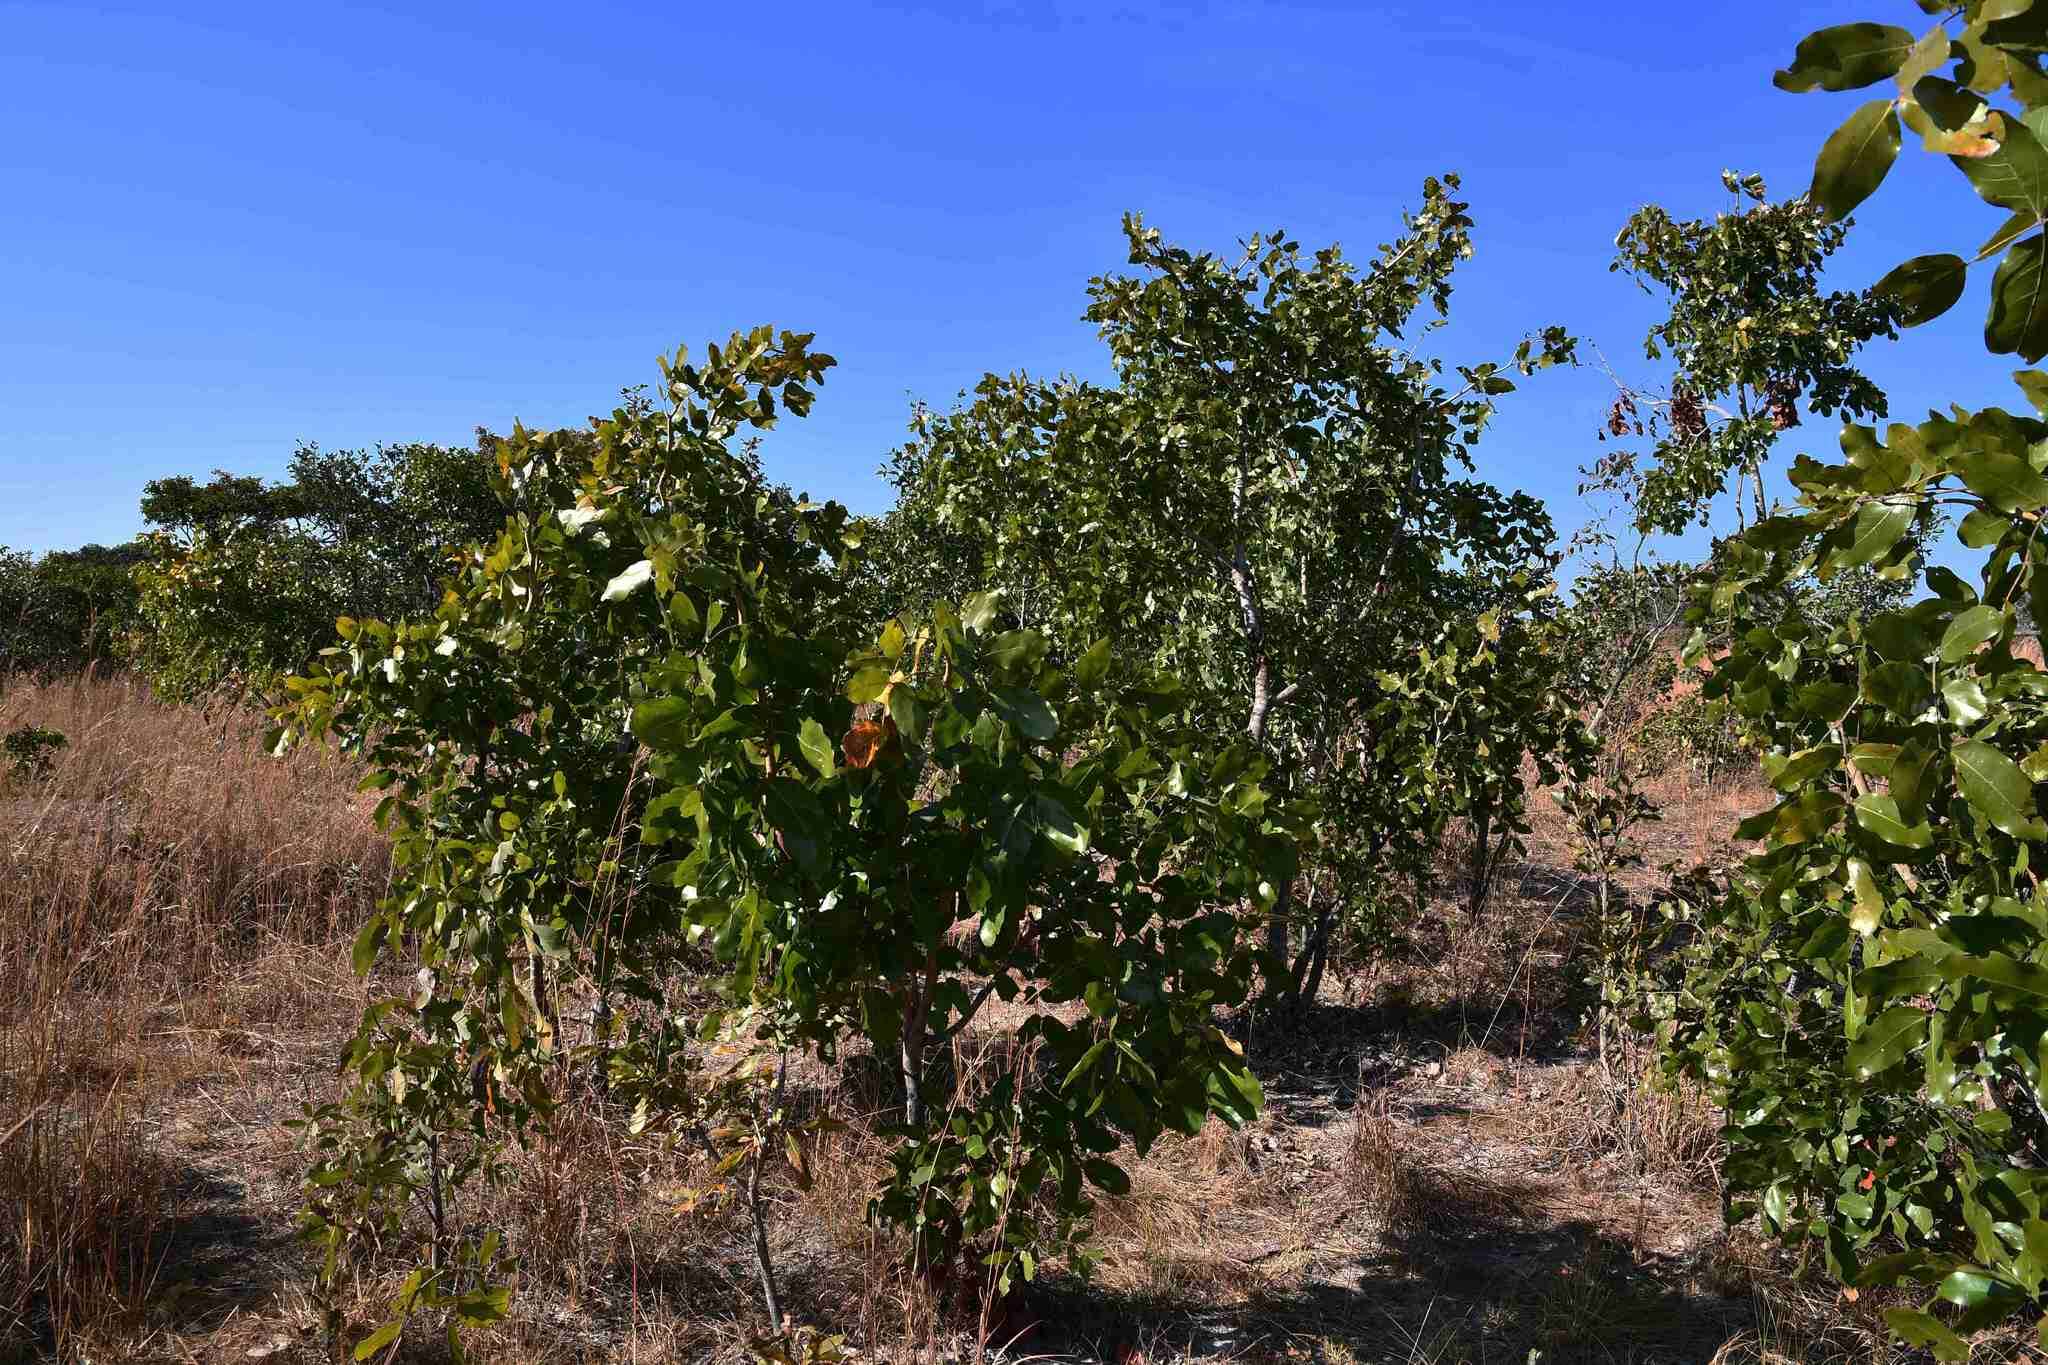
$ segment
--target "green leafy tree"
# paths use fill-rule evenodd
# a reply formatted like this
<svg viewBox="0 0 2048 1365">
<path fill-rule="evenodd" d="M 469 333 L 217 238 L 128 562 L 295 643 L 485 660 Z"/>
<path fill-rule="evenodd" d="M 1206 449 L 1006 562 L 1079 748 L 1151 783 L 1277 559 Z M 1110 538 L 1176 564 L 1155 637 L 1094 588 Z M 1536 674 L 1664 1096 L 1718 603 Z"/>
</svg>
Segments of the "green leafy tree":
<svg viewBox="0 0 2048 1365">
<path fill-rule="evenodd" d="M 349 1057 L 349 1097 L 309 1117 L 317 1158 L 308 1228 L 327 1245 L 330 1275 L 359 1231 L 391 1232 L 415 1195 L 439 1209 L 442 1184 L 491 1175 L 501 1146 L 542 1125 L 569 1099 L 620 1104 L 635 1129 L 702 1147 L 722 1174 L 745 1165 L 765 1300 L 780 1314 L 757 1192 L 765 1163 L 803 1158 L 780 1097 L 786 1052 L 808 1048 L 829 1061 L 857 1044 L 890 1061 L 903 1093 L 902 1121 L 873 1216 L 908 1230 L 913 1264 L 937 1275 L 971 1253 L 998 1291 L 1083 1235 L 1090 1187 L 1124 1191 L 1118 1148 L 1256 1113 L 1261 1091 L 1214 1013 L 1245 999 L 1254 972 L 1239 915 L 1267 909 L 1295 870 L 1297 816 L 1265 789 L 1266 761 L 1246 746 L 1208 746 L 1171 678 L 1121 664 L 1106 640 L 1069 653 L 1032 629 L 1007 627 L 987 594 L 860 636 L 844 603 L 848 517 L 767 483 L 741 435 L 807 409 L 830 360 L 796 335 L 761 329 L 665 364 L 662 403 L 630 402 L 586 432 L 514 433 L 495 448 L 511 513 L 494 545 L 472 551 L 433 617 L 400 625 L 350 620 L 321 669 L 293 681 L 280 744 L 324 733 L 369 761 L 400 870 L 394 895 L 357 941 L 358 967 L 401 952 L 423 969 L 414 994 L 373 1004 Z M 416 1305 L 450 1310 L 454 1326 L 498 1312 L 479 1266 L 518 1248 L 449 1241 L 436 1226 L 415 1289 L 374 1341 L 391 1341 Z M 984 1088 L 934 1093 L 933 1055 L 997 996 L 1009 1002 L 1016 1063 Z M 719 1003 L 693 1012 L 706 955 L 718 966 Z M 715 1040 L 750 1059 L 719 1077 L 707 1057 Z M 588 1005 L 588 1035 L 571 1036 L 569 1000 Z"/>
<path fill-rule="evenodd" d="M 2040 1060 L 2048 1022 L 2048 920 L 2037 861 L 2048 833 L 2038 805 L 2048 769 L 2048 673 L 2015 640 L 2021 612 L 2048 591 L 2039 527 L 2047 506 L 2048 376 L 2024 370 L 2016 378 L 2037 413 L 1956 409 L 1915 425 L 1845 426 L 1837 463 L 1801 456 L 1790 474 L 1800 503 L 1723 546 L 1716 580 L 1697 587 L 1693 623 L 1732 641 L 1709 686 L 1766 739 L 1764 770 L 1779 799 L 1736 831 L 1762 844 L 1729 886 L 1698 880 L 1673 902 L 1686 942 L 1672 994 L 1659 998 L 1673 1068 L 1707 1082 L 1728 1110 L 1726 1177 L 1732 1217 L 1755 1214 L 1789 1241 L 1819 1241 L 1831 1269 L 1850 1285 L 1922 1284 L 1925 1305 L 1886 1313 L 1896 1334 L 1951 1361 L 1967 1357 L 1966 1333 L 2021 1311 L 2037 1317 L 2048 1304 L 2048 1095 Z M 2035 306 L 2042 241 L 2030 189 L 2046 10 L 2026 0 L 1976 0 L 1948 9 L 1924 37 L 1879 23 L 1838 26 L 1805 39 L 1779 85 L 1840 90 L 1896 80 L 1900 94 L 1864 105 L 1820 152 L 1812 198 L 1838 218 L 1878 186 L 1897 151 L 1901 118 L 1956 161 L 1983 197 L 2016 215 L 1979 255 L 2002 252 L 1985 340 L 1992 352 L 2048 353 Z M 1931 596 L 1818 620 L 1797 586 L 1810 575 L 1824 585 L 1856 572 L 1925 585 Z M 1939 256 L 1902 266 L 1885 283 L 1917 320 L 1951 305 L 1963 286 L 1963 260 Z M 1925 564 L 1918 537 L 1950 518 L 1972 572 Z M 1991 108 L 2010 96 L 2026 113 Z"/>
<path fill-rule="evenodd" d="M 1255 236 L 1235 260 L 1184 250 L 1133 218 L 1125 226 L 1134 273 L 1095 279 L 1086 313 L 1107 345 L 1115 383 L 987 375 L 964 408 L 921 418 L 918 438 L 893 467 L 916 527 L 899 541 L 920 553 L 906 577 L 929 582 L 965 571 L 1002 588 L 1006 607 L 1068 651 L 1102 638 L 1183 678 L 1214 741 L 1237 733 L 1270 758 L 1278 790 L 1358 812 L 1371 805 L 1407 824 L 1330 833 L 1374 847 L 1409 846 L 1408 832 L 1439 828 L 1443 813 L 1497 813 L 1496 828 L 1517 823 L 1522 783 L 1491 780 L 1519 767 L 1525 730 L 1464 752 L 1485 759 L 1488 776 L 1454 791 L 1446 769 L 1404 771 L 1401 798 L 1381 801 L 1378 755 L 1431 750 L 1396 739 L 1423 690 L 1443 687 L 1481 652 L 1449 639 L 1522 610 L 1552 569 L 1550 524 L 1539 503 L 1470 478 L 1469 452 L 1512 379 L 1571 357 L 1571 341 L 1555 329 L 1522 344 L 1509 361 L 1461 368 L 1451 380 L 1411 344 L 1448 305 L 1454 266 L 1471 252 L 1470 220 L 1450 178 L 1427 182 L 1421 207 L 1363 271 L 1332 247 L 1309 254 L 1283 233 Z M 1274 982 L 1298 982 L 1316 968 L 1291 950 L 1292 889 L 1283 887 L 1269 942 Z M 1501 716 L 1431 693 L 1440 715 L 1492 727 Z"/>
<path fill-rule="evenodd" d="M 142 498 L 143 517 L 154 527 L 153 552 L 136 574 L 141 594 L 134 656 L 154 685 L 171 696 L 192 697 L 225 685 L 263 693 L 330 641 L 336 612 L 391 621 L 422 616 L 433 610 L 457 549 L 496 536 L 504 515 L 485 452 L 415 443 L 364 451 L 299 448 L 281 484 L 219 471 L 204 485 L 184 476 L 151 481 Z"/>
<path fill-rule="evenodd" d="M 136 610 L 137 594 L 132 578 L 133 568 L 148 556 L 147 546 L 139 542 L 115 547 L 88 545 L 75 550 L 53 551 L 38 557 L 0 547 L 0 682 L 10 673 L 68 671 L 120 656 Z"/>
<path fill-rule="evenodd" d="M 1645 469 L 1634 452 L 1618 449 L 1594 468 L 1598 483 L 1628 483 L 1638 527 L 1646 531 L 1680 532 L 1694 519 L 1705 525 L 1713 502 L 1735 481 L 1739 513 L 1746 488 L 1757 520 L 1769 514 L 1762 469 L 1781 432 L 1799 423 L 1801 407 L 1847 419 L 1886 415 L 1885 396 L 1850 363 L 1857 349 L 1876 337 L 1893 337 L 1900 308 L 1893 296 L 1875 291 L 1822 291 L 1820 273 L 1846 237 L 1847 224 L 1833 220 L 1809 198 L 1771 204 L 1762 177 L 1722 173 L 1732 205 L 1712 220 L 1678 220 L 1655 204 L 1634 213 L 1618 236 L 1612 269 L 1628 273 L 1648 292 L 1662 291 L 1670 310 L 1645 338 L 1646 358 L 1669 359 L 1674 373 L 1661 393 L 1621 390 L 1602 437 L 1649 436 L 1656 444 Z"/>
</svg>

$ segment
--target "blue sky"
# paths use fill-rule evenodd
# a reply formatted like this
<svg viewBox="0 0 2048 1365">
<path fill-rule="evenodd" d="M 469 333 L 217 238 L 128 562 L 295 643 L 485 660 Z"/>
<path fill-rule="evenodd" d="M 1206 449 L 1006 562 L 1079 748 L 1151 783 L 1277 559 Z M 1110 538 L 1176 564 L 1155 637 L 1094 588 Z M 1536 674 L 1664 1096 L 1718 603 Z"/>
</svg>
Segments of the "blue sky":
<svg viewBox="0 0 2048 1365">
<path fill-rule="evenodd" d="M 912 398 L 944 403 L 988 369 L 1101 373 L 1102 349 L 1080 316 L 1088 276 L 1123 266 L 1119 215 L 1137 209 L 1176 241 L 1218 249 L 1273 226 L 1368 257 L 1431 172 L 1460 171 L 1479 228 L 1445 328 L 1429 344 L 1453 362 L 1499 358 L 1525 330 L 1562 322 L 1636 378 L 1651 303 L 1607 268 L 1614 231 L 1644 201 L 1693 216 L 1721 206 L 1720 168 L 1763 171 L 1779 194 L 1803 189 L 1815 149 L 1857 97 L 1779 94 L 1769 76 L 1810 28 L 1860 17 L 1913 23 L 1905 0 L 1515 3 L 857 3 L 122 7 L 0 4 L 0 301 L 0 544 L 37 550 L 127 537 L 146 478 L 216 468 L 274 475 L 301 438 L 334 447 L 414 439 L 465 442 L 475 426 L 576 424 L 653 374 L 656 353 L 760 322 L 814 331 L 839 361 L 810 420 L 784 425 L 766 450 L 778 478 L 871 512 L 886 503 L 873 469 L 901 437 Z M 1591 368 L 1541 378 L 1510 399 L 1480 456 L 1487 477 L 1543 496 L 1566 529 L 1584 516 L 1573 489 L 1612 388 Z M 1861 286 L 1907 255 L 1972 244 L 1998 223 L 1948 168 L 1910 148 L 1837 263 L 1839 283 Z M 1978 341 L 1987 272 L 1951 317 L 1868 359 L 1902 415 L 1945 401 L 2018 403 Z"/>
</svg>

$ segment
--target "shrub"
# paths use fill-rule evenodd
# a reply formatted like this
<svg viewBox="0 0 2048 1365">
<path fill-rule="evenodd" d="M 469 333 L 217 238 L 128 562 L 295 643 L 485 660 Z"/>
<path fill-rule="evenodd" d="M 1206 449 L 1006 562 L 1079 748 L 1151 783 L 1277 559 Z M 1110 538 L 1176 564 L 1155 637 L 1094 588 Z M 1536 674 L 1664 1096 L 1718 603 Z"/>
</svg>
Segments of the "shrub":
<svg viewBox="0 0 2048 1365">
<path fill-rule="evenodd" d="M 47 776 L 54 767 L 56 753 L 67 747 L 68 740 L 61 731 L 23 723 L 9 731 L 0 741 L 0 753 L 4 753 L 12 773 L 16 778 L 29 779 Z"/>
<path fill-rule="evenodd" d="M 988 595 L 859 637 L 836 605 L 847 515 L 766 484 L 738 433 L 806 410 L 831 359 L 765 328 L 664 364 L 665 407 L 633 400 L 587 432 L 515 433 L 496 449 L 510 516 L 494 546 L 471 551 L 434 618 L 408 624 L 347 620 L 321 668 L 293 681 L 280 742 L 327 733 L 369 761 L 400 870 L 396 892 L 357 940 L 358 966 L 402 949 L 418 955 L 417 993 L 374 1003 L 349 1056 L 350 1096 L 313 1114 L 310 1229 L 326 1246 L 330 1276 L 359 1231 L 390 1237 L 414 1194 L 438 1210 L 444 1186 L 491 1173 L 498 1145 L 548 1125 L 575 1077 L 597 1073 L 636 1127 L 707 1148 L 722 1175 L 744 1166 L 765 1296 L 778 1309 L 757 1194 L 763 1164 L 802 1155 L 781 1097 L 791 1048 L 833 1057 L 857 1042 L 895 1059 L 904 1117 L 873 1216 L 906 1227 L 915 1264 L 938 1275 L 972 1252 L 1000 1289 L 1082 1235 L 1090 1184 L 1121 1193 L 1118 1146 L 1256 1112 L 1260 1089 L 1211 1014 L 1244 998 L 1253 974 L 1238 907 L 1270 907 L 1294 868 L 1294 814 L 1269 801 L 1256 753 L 1204 746 L 1172 679 L 1117 665 L 1108 641 L 1061 657 L 1037 631 L 1005 630 Z M 507 1254 L 495 1234 L 457 1238 L 436 1222 L 421 1271 L 373 1343 L 391 1340 L 416 1308 L 447 1308 L 455 1325 L 496 1315 Z M 981 1090 L 934 1098 L 929 1056 L 997 996 L 1009 1003 L 1019 1064 Z M 707 948 L 722 974 L 714 1007 L 688 977 Z M 564 1000 L 591 1002 L 589 1040 L 568 1037 Z M 711 1043 L 739 1051 L 741 1066 L 714 1075 Z"/>
</svg>

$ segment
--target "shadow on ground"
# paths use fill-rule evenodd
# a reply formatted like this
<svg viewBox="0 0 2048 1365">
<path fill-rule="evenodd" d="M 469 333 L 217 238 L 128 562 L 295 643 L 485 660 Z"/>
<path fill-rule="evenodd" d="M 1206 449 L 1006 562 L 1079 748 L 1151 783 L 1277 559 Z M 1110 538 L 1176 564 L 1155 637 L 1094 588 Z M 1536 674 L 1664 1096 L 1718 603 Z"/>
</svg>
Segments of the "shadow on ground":
<svg viewBox="0 0 2048 1365">
<path fill-rule="evenodd" d="M 1010 1314 L 1021 1334 L 1010 1354 L 1109 1362 L 1164 1361 L 1180 1357 L 1365 1362 L 1529 1361 L 1533 1350 L 1544 1365 L 1621 1360 L 1637 1365 L 1697 1365 L 1754 1323 L 1750 1299 L 1718 1293 L 1685 1267 L 1642 1264 L 1627 1246 L 1602 1236 L 1584 1221 L 1532 1224 L 1505 1208 L 1481 1209 L 1445 1197 L 1415 1226 L 1386 1233 L 1378 1250 L 1334 1259 L 1298 1284 L 1253 1291 L 1227 1307 L 1204 1302 L 1202 1294 L 1111 1293 L 1067 1278 L 1032 1287 Z"/>
</svg>

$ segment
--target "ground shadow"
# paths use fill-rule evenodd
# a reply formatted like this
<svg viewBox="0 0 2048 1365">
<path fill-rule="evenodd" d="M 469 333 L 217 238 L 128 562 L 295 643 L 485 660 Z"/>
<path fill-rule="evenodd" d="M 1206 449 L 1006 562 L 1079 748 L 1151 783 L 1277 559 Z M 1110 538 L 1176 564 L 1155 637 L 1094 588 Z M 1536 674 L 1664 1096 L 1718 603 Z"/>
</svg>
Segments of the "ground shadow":
<svg viewBox="0 0 2048 1365">
<path fill-rule="evenodd" d="M 1296 1284 L 1252 1291 L 1224 1307 L 1195 1294 L 1117 1293 L 1065 1277 L 1029 1287 L 1009 1316 L 1028 1330 L 1012 1349 L 1035 1356 L 1113 1362 L 1193 1358 L 1375 1362 L 1529 1360 L 1535 1351 L 1546 1365 L 1580 1361 L 1628 1361 L 1640 1365 L 1696 1365 L 1753 1323 L 1748 1297 L 1718 1292 L 1682 1265 L 1649 1263 L 1584 1220 L 1535 1221 L 1514 1213 L 1510 1191 L 1493 1190 L 1491 1208 L 1460 1200 L 1447 1183 L 1427 1209 L 1385 1232 L 1372 1251 L 1339 1257 Z"/>
</svg>

